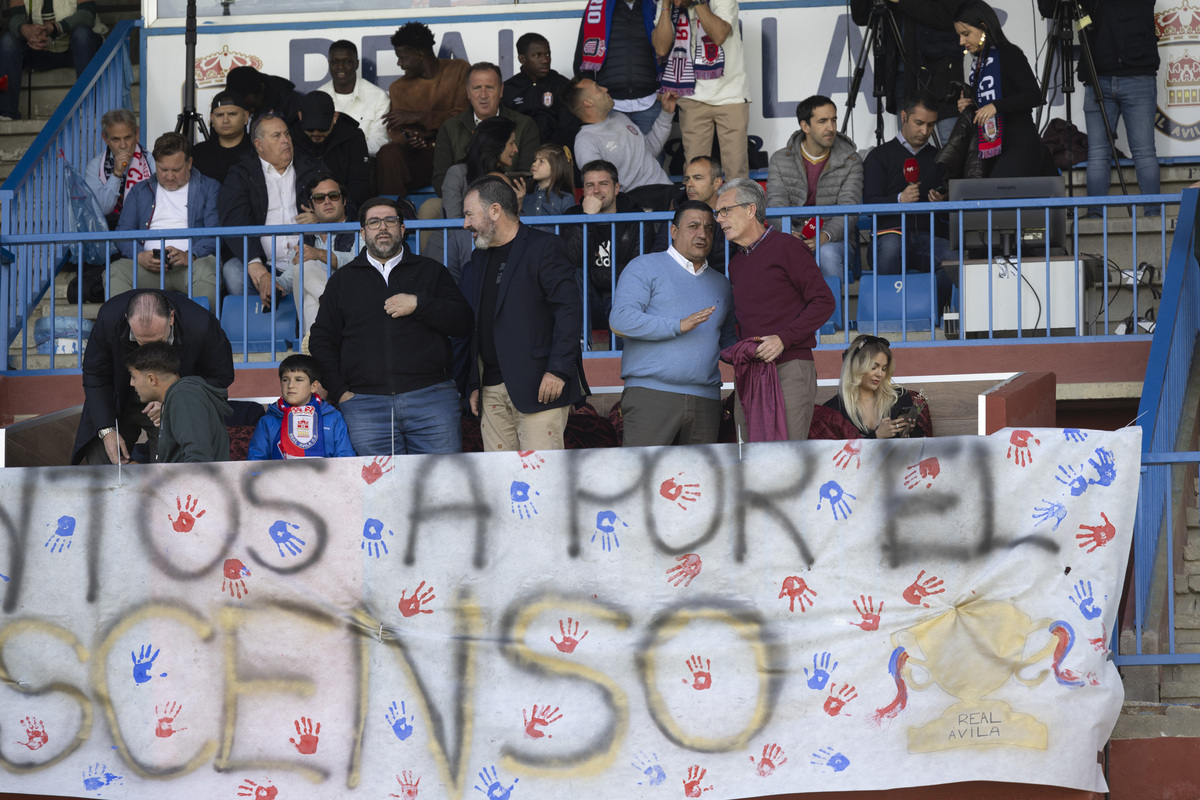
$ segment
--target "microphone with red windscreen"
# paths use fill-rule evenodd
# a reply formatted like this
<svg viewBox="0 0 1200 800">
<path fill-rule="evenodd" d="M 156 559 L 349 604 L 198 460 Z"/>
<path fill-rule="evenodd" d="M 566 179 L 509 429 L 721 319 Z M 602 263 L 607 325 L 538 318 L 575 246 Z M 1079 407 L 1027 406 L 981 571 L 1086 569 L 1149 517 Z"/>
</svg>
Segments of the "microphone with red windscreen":
<svg viewBox="0 0 1200 800">
<path fill-rule="evenodd" d="M 918 162 L 915 158 L 909 158 L 905 160 L 903 169 L 906 182 L 911 184 L 920 183 L 920 178 L 919 176 L 920 170 Z"/>
<path fill-rule="evenodd" d="M 804 239 L 813 239 L 819 234 L 822 224 L 819 217 L 811 217 L 805 224 L 802 229 L 802 235 Z"/>
</svg>

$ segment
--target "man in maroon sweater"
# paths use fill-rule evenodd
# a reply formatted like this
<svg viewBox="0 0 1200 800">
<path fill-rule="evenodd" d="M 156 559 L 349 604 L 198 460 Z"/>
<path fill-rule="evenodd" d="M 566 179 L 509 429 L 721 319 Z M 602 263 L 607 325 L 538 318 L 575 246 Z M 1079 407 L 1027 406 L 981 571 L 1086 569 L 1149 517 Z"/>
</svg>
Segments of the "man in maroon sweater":
<svg viewBox="0 0 1200 800">
<path fill-rule="evenodd" d="M 728 272 L 732 285 L 740 338 L 762 340 L 754 355 L 759 359 L 776 364 L 785 404 L 789 440 L 807 439 L 817 387 L 812 349 L 817 343 L 816 332 L 833 314 L 835 301 L 810 250 L 799 240 L 765 224 L 766 196 L 757 182 L 740 177 L 725 184 L 716 202 L 715 216 L 728 241 L 738 246 L 730 259 Z M 739 428 L 745 429 L 745 416 L 739 402 L 735 411 Z"/>
</svg>

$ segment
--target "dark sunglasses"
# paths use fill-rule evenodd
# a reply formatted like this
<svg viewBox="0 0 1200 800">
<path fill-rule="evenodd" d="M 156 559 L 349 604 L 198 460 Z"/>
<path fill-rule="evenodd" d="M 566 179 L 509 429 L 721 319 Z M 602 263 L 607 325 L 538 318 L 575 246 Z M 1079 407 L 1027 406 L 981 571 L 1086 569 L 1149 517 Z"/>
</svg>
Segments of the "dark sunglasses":
<svg viewBox="0 0 1200 800">
<path fill-rule="evenodd" d="M 316 203 L 322 202 L 328 198 L 334 200 L 338 200 L 342 198 L 342 192 L 338 191 L 331 191 L 331 192 L 320 194 L 315 194 L 311 195 L 311 200 Z"/>
</svg>

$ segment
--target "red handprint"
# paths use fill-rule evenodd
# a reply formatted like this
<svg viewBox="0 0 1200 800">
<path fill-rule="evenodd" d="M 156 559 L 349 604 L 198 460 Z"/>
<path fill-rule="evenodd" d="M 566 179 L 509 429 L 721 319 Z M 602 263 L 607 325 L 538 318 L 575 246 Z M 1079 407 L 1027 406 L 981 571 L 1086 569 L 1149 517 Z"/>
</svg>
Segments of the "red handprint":
<svg viewBox="0 0 1200 800">
<path fill-rule="evenodd" d="M 668 582 L 678 587 L 682 581 L 684 587 L 689 586 L 692 580 L 701 572 L 702 566 L 701 558 L 696 554 L 688 554 L 675 558 L 679 563 L 666 571 L 668 576 Z"/>
<path fill-rule="evenodd" d="M 1090 531 L 1090 533 L 1076 534 L 1076 539 L 1080 541 L 1078 545 L 1082 548 L 1087 548 L 1087 552 L 1091 553 L 1110 542 L 1115 536 L 1115 528 L 1108 519 L 1105 513 L 1101 512 L 1104 524 L 1095 526 L 1079 525 L 1079 529 Z"/>
<path fill-rule="evenodd" d="M 835 684 L 831 683 L 829 687 L 830 696 L 826 698 L 823 707 L 824 712 L 830 716 L 838 716 L 845 705 L 857 697 L 856 687 L 848 684 L 843 684 L 841 690 L 834 691 Z"/>
<path fill-rule="evenodd" d="M 168 738 L 176 733 L 188 730 L 185 728 L 175 728 L 173 723 L 182 710 L 182 706 L 174 701 L 170 701 L 160 710 L 156 704 L 155 713 L 158 718 L 155 734 L 158 738 Z"/>
<path fill-rule="evenodd" d="M 864 631 L 877 631 L 880 623 L 880 615 L 883 609 L 883 602 L 882 600 L 877 612 L 874 606 L 872 597 L 859 595 L 862 602 L 861 608 L 858 600 L 853 602 L 856 609 L 860 614 L 863 619 L 859 622 L 850 622 L 851 625 L 855 625 L 859 627 Z"/>
<path fill-rule="evenodd" d="M 1017 465 L 1023 467 L 1032 462 L 1033 458 L 1029 443 L 1030 439 L 1033 435 L 1031 431 L 1025 430 L 1014 430 L 1010 437 L 1010 445 L 1007 452 L 1007 458 L 1012 458 Z M 1035 438 L 1033 443 L 1040 445 L 1040 440 Z"/>
<path fill-rule="evenodd" d="M 320 722 L 316 723 L 315 730 L 311 718 L 302 717 L 294 722 L 297 734 L 300 738 L 299 742 L 289 737 L 289 741 L 302 755 L 313 755 L 317 749 L 320 730 Z"/>
<path fill-rule="evenodd" d="M 548 703 L 540 709 L 535 703 L 531 716 L 527 709 L 523 709 L 523 715 L 525 726 L 525 734 L 528 738 L 535 739 L 544 737 L 549 738 L 553 737 L 536 728 L 545 727 L 563 717 L 557 706 L 551 710 Z"/>
<path fill-rule="evenodd" d="M 176 498 L 178 514 L 177 518 L 168 515 L 168 519 L 172 522 L 173 527 L 176 532 L 186 533 L 190 531 L 197 520 L 205 514 L 207 510 L 200 510 L 199 513 L 195 513 L 198 502 L 198 497 L 194 499 L 189 494 L 185 503 L 180 497 Z"/>
<path fill-rule="evenodd" d="M 761 759 L 756 764 L 756 771 L 759 777 L 765 777 L 769 776 L 779 767 L 786 763 L 787 757 L 779 758 L 784 755 L 783 749 L 777 744 L 771 743 L 763 746 Z M 755 758 L 750 756 L 751 763 L 755 763 Z"/>
<path fill-rule="evenodd" d="M 523 469 L 537 470 L 545 463 L 544 458 L 539 455 L 534 451 L 518 451 L 518 455 Z"/>
<path fill-rule="evenodd" d="M 1102 635 L 1100 637 L 1090 638 L 1089 641 L 1097 652 L 1105 653 L 1108 649 L 1106 640 L 1106 636 Z"/>
<path fill-rule="evenodd" d="M 943 581 L 935 576 L 931 576 L 923 580 L 924 570 L 921 570 L 913 583 L 904 590 L 902 595 L 905 600 L 912 605 L 921 605 L 924 597 L 945 592 L 944 588 L 937 588 L 942 586 Z M 928 604 L 923 605 L 928 608 Z"/>
<path fill-rule="evenodd" d="M 916 464 L 908 466 L 908 471 L 905 475 L 903 480 L 906 487 L 911 490 L 917 487 L 921 481 L 927 479 L 926 488 L 930 488 L 933 482 L 940 473 L 940 465 L 937 457 L 931 457 L 920 461 Z"/>
<path fill-rule="evenodd" d="M 701 796 L 702 792 L 712 790 L 713 786 L 701 788 L 700 784 L 706 773 L 706 769 L 703 769 L 696 765 L 688 767 L 687 776 L 683 781 L 685 796 L 691 798 L 696 798 Z"/>
<path fill-rule="evenodd" d="M 394 469 L 394 465 L 388 466 L 389 462 L 392 460 L 392 456 L 382 457 L 376 456 L 370 464 L 364 466 L 361 471 L 362 479 L 369 485 L 374 483 L 384 474 Z"/>
<path fill-rule="evenodd" d="M 250 576 L 250 570 L 238 559 L 226 559 L 224 563 L 223 574 L 222 592 L 228 590 L 231 595 L 239 599 L 250 592 L 241 575 Z"/>
<path fill-rule="evenodd" d="M 48 743 L 48 735 L 45 730 L 43 722 L 35 717 L 28 717 L 20 720 L 20 723 L 25 731 L 27 741 L 23 742 L 17 741 L 16 743 L 26 747 L 31 750 L 37 750 Z"/>
<path fill-rule="evenodd" d="M 389 796 L 399 798 L 402 800 L 416 800 L 418 793 L 418 787 L 420 780 L 420 776 L 413 782 L 411 771 L 402 771 L 403 779 L 396 775 L 396 779 L 401 786 L 401 795 L 390 793 Z"/>
<path fill-rule="evenodd" d="M 782 598 L 786 596 L 789 598 L 789 610 L 794 613 L 796 602 L 799 601 L 802 613 L 806 611 L 806 604 L 813 607 L 816 592 L 808 586 L 804 580 L 797 576 L 790 576 L 784 579 L 778 598 Z"/>
<path fill-rule="evenodd" d="M 861 440 L 851 440 L 846 442 L 841 451 L 835 453 L 832 459 L 835 465 L 839 466 L 844 470 L 848 469 L 852 460 L 854 461 L 856 470 L 861 467 L 861 462 L 860 455 L 862 444 Z"/>
<path fill-rule="evenodd" d="M 698 483 L 684 484 L 676 483 L 674 478 L 669 478 L 660 485 L 660 495 L 667 500 L 675 502 L 682 510 L 687 510 L 685 503 L 692 503 L 701 497 Z M 682 477 L 682 472 L 676 477 Z"/>
<path fill-rule="evenodd" d="M 406 590 L 402 590 L 402 594 L 398 604 L 400 612 L 406 617 L 412 617 L 419 613 L 431 614 L 433 609 L 421 608 L 422 604 L 436 598 L 432 585 L 422 595 L 421 591 L 426 582 L 422 581 L 411 596 L 406 598 Z"/>
<path fill-rule="evenodd" d="M 578 635 L 580 624 L 576 621 L 569 617 L 564 628 L 563 620 L 559 619 L 560 632 L 562 636 L 562 641 L 555 641 L 551 635 L 550 639 L 560 652 L 569 654 L 574 652 L 577 645 L 585 638 L 589 631 L 585 630 L 582 636 Z"/>
<path fill-rule="evenodd" d="M 256 800 L 274 800 L 278 793 L 278 788 L 271 785 L 259 785 L 250 780 L 246 779 L 239 787 L 238 796 L 247 797 L 252 797 Z"/>
<path fill-rule="evenodd" d="M 712 684 L 711 671 L 711 663 L 710 659 L 704 659 L 698 655 L 694 655 L 685 662 L 685 664 L 691 672 L 693 677 L 692 688 L 698 690 L 703 690 L 711 688 Z M 688 679 L 683 679 L 684 685 L 689 683 Z"/>
</svg>

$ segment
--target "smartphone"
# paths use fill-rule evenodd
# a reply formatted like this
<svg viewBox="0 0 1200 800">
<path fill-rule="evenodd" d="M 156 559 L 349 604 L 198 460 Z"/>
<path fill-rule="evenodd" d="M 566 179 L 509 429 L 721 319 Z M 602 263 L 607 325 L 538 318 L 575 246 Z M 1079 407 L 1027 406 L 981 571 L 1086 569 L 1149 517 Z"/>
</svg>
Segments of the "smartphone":
<svg viewBox="0 0 1200 800">
<path fill-rule="evenodd" d="M 915 422 L 919 417 L 921 410 L 921 406 L 913 406 L 905 409 L 896 417 L 897 419 L 906 420 L 910 422 Z"/>
<path fill-rule="evenodd" d="M 162 250 L 157 248 L 151 250 L 154 259 L 161 261 L 161 256 Z"/>
</svg>

